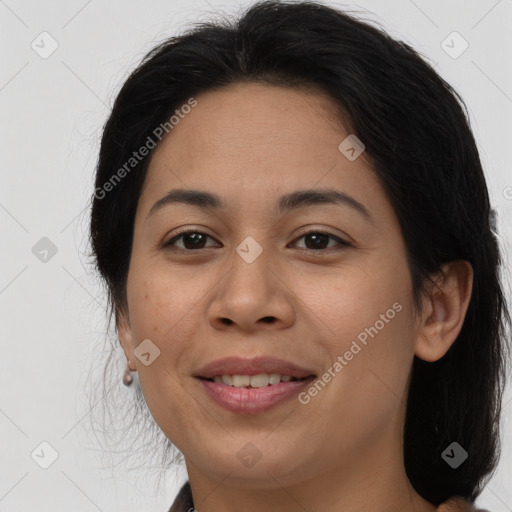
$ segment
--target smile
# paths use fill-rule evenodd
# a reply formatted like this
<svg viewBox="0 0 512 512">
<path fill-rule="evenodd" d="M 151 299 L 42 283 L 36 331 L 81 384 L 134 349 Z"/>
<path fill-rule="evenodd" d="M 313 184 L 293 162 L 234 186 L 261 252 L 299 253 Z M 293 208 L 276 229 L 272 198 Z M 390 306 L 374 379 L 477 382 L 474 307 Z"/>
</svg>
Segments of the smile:
<svg viewBox="0 0 512 512">
<path fill-rule="evenodd" d="M 258 414 L 263 413 L 285 402 L 298 394 L 316 378 L 314 375 L 294 380 L 289 376 L 275 374 L 261 374 L 253 376 L 243 375 L 225 375 L 212 379 L 199 378 L 201 384 L 206 393 L 216 404 L 233 413 L 246 414 Z M 267 380 L 273 376 L 275 381 L 280 376 L 279 382 L 271 383 Z M 257 378 L 256 383 L 261 385 L 252 386 L 252 378 Z M 222 381 L 227 380 L 228 384 Z"/>
</svg>

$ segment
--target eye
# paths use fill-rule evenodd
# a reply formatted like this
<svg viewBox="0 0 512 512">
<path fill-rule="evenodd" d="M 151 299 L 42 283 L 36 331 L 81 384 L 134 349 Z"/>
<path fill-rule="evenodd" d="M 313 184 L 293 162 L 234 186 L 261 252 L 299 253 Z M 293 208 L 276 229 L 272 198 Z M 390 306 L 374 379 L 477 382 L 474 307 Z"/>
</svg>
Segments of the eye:
<svg viewBox="0 0 512 512">
<path fill-rule="evenodd" d="M 205 243 L 208 238 L 213 239 L 212 237 L 202 232 L 194 230 L 189 230 L 176 235 L 164 244 L 164 248 L 170 247 L 187 252 L 206 248 Z M 324 252 L 323 250 L 328 248 L 329 240 L 337 242 L 337 247 L 351 246 L 351 244 L 340 238 L 326 232 L 316 231 L 310 231 L 303 234 L 293 242 L 298 240 L 305 239 L 306 243 L 305 251 Z M 180 239 L 182 243 L 181 247 L 175 244 Z"/>
<path fill-rule="evenodd" d="M 330 247 L 325 246 L 328 244 L 330 239 L 337 242 L 338 247 L 349 246 L 352 245 L 348 242 L 327 232 L 315 231 L 308 231 L 310 232 L 303 233 L 297 240 L 305 239 L 305 243 L 306 247 L 303 248 L 307 251 L 319 252 L 326 252 L 322 250 Z"/>
<path fill-rule="evenodd" d="M 164 243 L 164 248 L 171 247 L 176 248 L 183 251 L 192 251 L 197 249 L 201 249 L 205 248 L 204 244 L 207 238 L 213 238 L 206 234 L 198 231 L 193 230 L 189 230 L 181 233 L 171 238 L 168 242 Z M 182 238 L 183 247 L 176 246 L 176 241 L 180 240 Z"/>
</svg>

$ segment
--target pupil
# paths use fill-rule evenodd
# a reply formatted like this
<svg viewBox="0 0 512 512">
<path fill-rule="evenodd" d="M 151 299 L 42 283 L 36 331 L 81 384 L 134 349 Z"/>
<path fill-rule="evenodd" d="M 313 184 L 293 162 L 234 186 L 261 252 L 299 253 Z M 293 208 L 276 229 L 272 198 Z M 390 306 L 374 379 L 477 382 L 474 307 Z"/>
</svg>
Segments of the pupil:
<svg viewBox="0 0 512 512">
<path fill-rule="evenodd" d="M 189 234 L 184 234 L 183 239 L 184 246 L 188 249 L 193 249 L 202 248 L 205 241 L 204 235 L 200 233 L 193 233 Z M 314 249 L 325 248 L 328 243 L 329 236 L 321 233 L 316 234 L 312 234 L 306 235 L 305 240 L 307 241 L 314 242 L 311 244 L 306 242 L 307 249 Z"/>
<path fill-rule="evenodd" d="M 204 244 L 204 238 L 202 234 L 198 233 L 191 233 L 193 234 L 188 234 L 184 235 L 183 239 L 183 243 L 184 245 L 187 249 L 202 248 L 201 243 L 201 237 L 203 237 L 202 243 L 203 242 Z M 192 239 L 192 243 L 190 245 L 186 242 Z"/>
<path fill-rule="evenodd" d="M 306 243 L 307 249 L 311 249 L 309 248 L 318 249 L 320 245 L 322 249 L 323 245 L 323 241 L 328 243 L 328 235 L 322 234 L 323 233 L 319 233 L 317 234 L 310 234 L 305 237 L 305 240 L 314 240 L 315 242 L 312 247 L 308 247 L 308 244 Z"/>
</svg>

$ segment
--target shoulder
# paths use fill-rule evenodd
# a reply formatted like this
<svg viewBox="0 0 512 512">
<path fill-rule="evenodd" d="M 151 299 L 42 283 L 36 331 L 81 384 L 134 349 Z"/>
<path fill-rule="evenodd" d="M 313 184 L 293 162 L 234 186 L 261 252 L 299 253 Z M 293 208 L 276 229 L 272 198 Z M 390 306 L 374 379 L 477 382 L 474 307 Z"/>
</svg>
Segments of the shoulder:
<svg viewBox="0 0 512 512">
<path fill-rule="evenodd" d="M 489 511 L 475 508 L 475 506 L 469 501 L 462 497 L 454 497 L 440 504 L 436 510 L 438 512 L 491 512 Z"/>
<path fill-rule="evenodd" d="M 189 481 L 187 481 L 181 488 L 172 505 L 168 512 L 192 512 L 194 509 L 191 490 Z"/>
<path fill-rule="evenodd" d="M 491 512 L 483 509 L 476 509 L 472 503 L 462 497 L 454 497 L 442 503 L 437 507 L 436 512 Z M 181 488 L 172 505 L 168 512 L 191 512 L 194 508 L 189 480 Z"/>
</svg>

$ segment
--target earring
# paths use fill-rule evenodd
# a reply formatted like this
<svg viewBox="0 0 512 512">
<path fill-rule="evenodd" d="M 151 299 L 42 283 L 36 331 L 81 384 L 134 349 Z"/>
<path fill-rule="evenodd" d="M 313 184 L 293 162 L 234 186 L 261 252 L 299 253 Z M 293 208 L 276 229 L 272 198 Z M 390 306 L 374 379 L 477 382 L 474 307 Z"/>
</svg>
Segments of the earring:
<svg viewBox="0 0 512 512">
<path fill-rule="evenodd" d="M 123 383 L 125 386 L 129 386 L 132 384 L 133 380 L 131 373 L 130 366 L 131 362 L 129 359 L 123 377 Z"/>
</svg>

